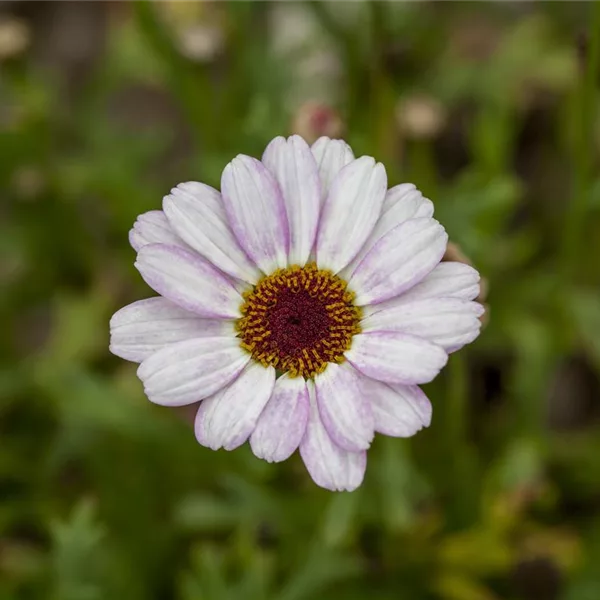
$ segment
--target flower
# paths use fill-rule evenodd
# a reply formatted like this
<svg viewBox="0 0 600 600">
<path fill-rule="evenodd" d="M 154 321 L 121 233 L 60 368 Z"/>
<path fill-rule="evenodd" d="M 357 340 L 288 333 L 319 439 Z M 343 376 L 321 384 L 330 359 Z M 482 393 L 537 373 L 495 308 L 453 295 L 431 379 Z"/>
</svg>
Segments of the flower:
<svg viewBox="0 0 600 600">
<path fill-rule="evenodd" d="M 31 33 L 26 23 L 16 18 L 8 17 L 0 17 L 0 62 L 20 55 L 27 49 L 31 41 Z"/>
<path fill-rule="evenodd" d="M 294 115 L 291 127 L 292 131 L 298 134 L 309 142 L 314 142 L 321 136 L 336 137 L 341 135 L 344 129 L 344 123 L 339 113 L 332 107 L 326 103 L 315 101 L 307 101 L 300 106 Z"/>
<path fill-rule="evenodd" d="M 406 97 L 399 101 L 396 107 L 396 121 L 400 130 L 406 138 L 413 139 L 432 139 L 437 137 L 443 129 L 446 123 L 447 117 L 446 110 L 442 103 L 433 97 L 425 94 L 419 94 L 415 93 Z"/>
<path fill-rule="evenodd" d="M 441 261 L 447 246 L 447 233 L 433 217 L 433 205 L 410 183 L 388 189 L 385 168 L 370 157 L 355 158 L 346 142 L 322 137 L 310 147 L 300 136 L 273 139 L 260 161 L 241 154 L 231 161 L 222 173 L 221 192 L 199 182 L 181 183 L 164 198 L 162 211 L 151 211 L 138 217 L 129 239 L 138 256 L 135 265 L 146 282 L 161 296 L 138 301 L 118 311 L 111 319 L 111 352 L 125 359 L 141 363 L 137 372 L 150 401 L 170 407 L 199 403 L 194 430 L 199 443 L 213 449 L 233 450 L 248 440 L 255 455 L 270 462 L 284 461 L 297 449 L 316 484 L 332 490 L 353 490 L 361 484 L 366 466 L 366 452 L 376 432 L 397 437 L 408 437 L 430 424 L 432 408 L 418 385 L 432 380 L 447 362 L 448 354 L 477 338 L 483 307 L 474 301 L 479 292 L 479 274 L 469 264 Z"/>
</svg>

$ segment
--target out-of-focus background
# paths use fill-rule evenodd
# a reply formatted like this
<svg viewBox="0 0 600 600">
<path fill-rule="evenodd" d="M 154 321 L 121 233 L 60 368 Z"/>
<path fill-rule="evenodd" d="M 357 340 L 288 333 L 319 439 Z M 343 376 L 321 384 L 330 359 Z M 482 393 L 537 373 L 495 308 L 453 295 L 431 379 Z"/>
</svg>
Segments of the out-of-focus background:
<svg viewBox="0 0 600 600">
<path fill-rule="evenodd" d="M 362 600 L 598 600 L 600 594 L 600 205 L 598 92 L 600 55 L 600 15 L 596 3 L 156 2 L 2 2 L 0 11 L 0 599 L 103 600 Z M 346 137 L 358 155 L 368 153 L 386 164 L 390 184 L 413 181 L 435 202 L 437 217 L 488 282 L 489 322 L 477 342 L 452 358 L 444 374 L 426 388 L 434 404 L 433 426 L 411 439 L 376 439 L 363 487 L 353 494 L 332 494 L 314 486 L 297 455 L 281 466 L 256 460 L 247 447 L 232 453 L 201 448 L 183 418 L 145 400 L 133 366 L 108 354 L 108 319 L 122 305 L 151 294 L 135 270 L 126 235 L 137 214 L 160 207 L 162 198 L 176 182 L 196 179 L 218 186 L 221 170 L 237 152 L 259 156 L 271 137 L 294 132 L 311 141 L 319 136 Z"/>
</svg>

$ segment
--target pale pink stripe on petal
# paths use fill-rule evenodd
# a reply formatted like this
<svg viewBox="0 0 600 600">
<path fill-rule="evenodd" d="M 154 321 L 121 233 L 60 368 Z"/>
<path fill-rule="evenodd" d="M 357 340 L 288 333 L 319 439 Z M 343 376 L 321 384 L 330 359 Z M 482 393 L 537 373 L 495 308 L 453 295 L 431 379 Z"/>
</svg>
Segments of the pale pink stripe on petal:
<svg viewBox="0 0 600 600">
<path fill-rule="evenodd" d="M 315 377 L 315 385 L 317 401 L 322 422 L 334 443 L 341 448 L 354 452 L 368 449 L 374 435 L 374 426 L 370 403 L 360 387 L 361 375 L 347 362 L 340 364 L 330 363 L 324 372 Z"/>
<path fill-rule="evenodd" d="M 365 318 L 361 322 L 362 332 L 379 331 L 398 331 L 421 337 L 442 346 L 447 352 L 455 351 L 466 344 L 471 342 L 478 336 L 481 326 L 480 316 L 485 312 L 483 306 L 479 303 L 452 298 L 430 298 L 414 300 L 410 302 L 398 302 L 393 306 L 385 308 Z"/>
<path fill-rule="evenodd" d="M 347 266 L 357 254 L 371 233 L 379 217 L 387 186 L 387 178 L 385 169 L 381 163 L 376 163 L 373 158 L 365 156 L 350 163 L 341 170 L 334 180 L 322 210 L 315 248 L 317 261 L 320 268 L 329 269 L 335 273 Z"/>
<path fill-rule="evenodd" d="M 137 251 L 146 245 L 160 243 L 175 245 L 187 248 L 185 242 L 176 234 L 163 211 L 157 210 L 152 210 L 138 216 L 132 228 L 129 233 L 129 240 L 132 247 Z"/>
<path fill-rule="evenodd" d="M 256 427 L 250 438 L 251 448 L 256 456 L 270 462 L 278 462 L 283 461 L 290 457 L 298 447 L 305 433 L 309 410 L 308 392 L 305 380 L 301 377 L 292 378 L 285 374 L 276 380 L 274 391 L 267 405 L 260 416 Z"/>
<path fill-rule="evenodd" d="M 319 219 L 321 186 L 317 165 L 309 147 L 300 136 L 294 135 L 287 139 L 280 137 L 273 139 L 263 154 L 262 161 L 278 182 L 284 199 L 288 218 L 290 239 L 289 248 L 289 263 L 302 266 L 307 262 L 314 243 Z"/>
<path fill-rule="evenodd" d="M 395 437 L 410 437 L 431 423 L 431 404 L 426 396 L 418 386 L 407 386 L 396 384 L 391 385 L 363 376 L 361 383 L 365 395 L 370 401 L 374 418 L 374 424 L 376 432 Z"/>
<path fill-rule="evenodd" d="M 349 145 L 342 140 L 337 139 L 333 139 L 323 136 L 314 142 L 311 149 L 317 164 L 321 182 L 321 205 L 323 204 L 330 190 L 331 184 L 341 169 L 354 160 L 354 155 Z"/>
<path fill-rule="evenodd" d="M 259 363 L 252 361 L 232 383 L 201 403 L 195 421 L 195 429 L 196 437 L 199 443 L 214 450 L 221 448 L 232 450 L 245 443 L 254 430 L 261 414 L 272 394 L 275 382 L 275 370 L 272 366 L 266 368 Z"/>
<path fill-rule="evenodd" d="M 246 253 L 264 273 L 269 274 L 278 268 L 285 268 L 288 264 L 287 259 L 289 248 L 289 230 L 287 214 L 281 191 L 274 177 L 260 161 L 244 155 L 240 155 L 227 165 L 222 175 L 221 184 L 223 201 L 230 225 L 240 245 Z"/>
<path fill-rule="evenodd" d="M 137 301 L 117 311 L 110 320 L 110 352 L 122 358 L 136 362 L 140 362 L 155 352 L 170 344 L 184 340 L 205 337 L 235 336 L 234 321 L 222 319 L 204 319 L 179 307 L 165 298 L 156 297 Z"/>
<path fill-rule="evenodd" d="M 219 271 L 208 261 L 193 251 L 165 244 L 152 244 L 142 248 L 138 254 L 135 265 L 146 282 L 157 292 L 181 307 L 205 318 L 237 318 L 240 314 L 240 307 L 243 300 L 229 278 Z"/>
<path fill-rule="evenodd" d="M 421 195 L 414 184 L 410 183 L 405 183 L 394 186 L 387 191 L 382 208 L 382 215 L 395 205 L 398 201 L 402 200 L 415 193 Z"/>
<path fill-rule="evenodd" d="M 354 367 L 367 376 L 380 381 L 410 385 L 426 383 L 432 380 L 446 364 L 448 357 L 446 352 L 439 346 L 421 338 L 403 333 L 387 331 L 379 331 L 359 334 L 354 337 L 351 348 L 345 355 Z"/>
<path fill-rule="evenodd" d="M 417 190 L 412 190 L 404 193 L 394 202 L 386 207 L 385 201 L 382 213 L 371 234 L 357 255 L 344 271 L 344 278 L 349 279 L 358 265 L 374 245 L 378 241 L 391 230 L 401 224 L 411 219 L 432 217 L 434 210 L 433 203 L 428 199 L 423 197 L 421 193 Z M 386 195 L 386 200 L 391 195 L 397 195 L 393 192 L 401 185 L 389 190 Z"/>
<path fill-rule="evenodd" d="M 260 276 L 260 272 L 242 250 L 230 228 L 220 194 L 217 190 L 198 182 L 179 183 L 163 200 L 164 211 L 173 228 L 186 243 L 221 270 L 231 276 L 250 283 L 255 283 Z"/>
<path fill-rule="evenodd" d="M 441 262 L 423 280 L 400 296 L 387 302 L 393 303 L 397 301 L 405 303 L 428 298 L 441 297 L 449 297 L 467 300 L 474 300 L 480 294 L 480 274 L 472 267 L 463 263 L 453 262 Z M 383 307 L 384 303 L 378 306 Z"/>
<path fill-rule="evenodd" d="M 429 218 L 419 218 L 407 221 L 392 229 L 377 242 L 358 265 L 349 282 L 349 288 L 357 294 L 356 304 L 361 305 L 376 304 L 398 295 L 414 286 L 431 272 L 440 261 L 445 251 L 448 237 L 444 229 L 436 220 Z"/>
<path fill-rule="evenodd" d="M 172 344 L 154 353 L 142 362 L 137 371 L 138 377 L 143 381 L 145 393 L 152 402 L 167 406 L 180 406 L 196 402 L 213 394 L 233 380 L 250 360 L 250 355 L 240 348 L 238 339 L 234 337 L 209 337 L 183 341 Z"/>
<path fill-rule="evenodd" d="M 314 384 L 309 380 L 308 385 L 310 400 L 310 413 L 306 432 L 300 444 L 300 454 L 310 475 L 317 485 L 333 491 L 353 491 L 361 485 L 365 474 L 367 458 L 366 451 L 354 452 L 346 451 L 335 445 L 329 436 L 321 420 L 315 397 Z"/>
</svg>

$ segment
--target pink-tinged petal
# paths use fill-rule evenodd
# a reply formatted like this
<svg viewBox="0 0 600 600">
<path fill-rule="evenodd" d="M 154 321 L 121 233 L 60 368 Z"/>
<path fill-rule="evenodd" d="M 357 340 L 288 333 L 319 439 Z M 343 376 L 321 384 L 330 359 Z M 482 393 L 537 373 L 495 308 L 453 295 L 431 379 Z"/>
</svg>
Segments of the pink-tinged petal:
<svg viewBox="0 0 600 600">
<path fill-rule="evenodd" d="M 480 274 L 472 267 L 463 263 L 453 262 L 442 262 L 420 282 L 397 299 L 406 302 L 421 299 L 439 297 L 449 297 L 467 300 L 473 300 L 479 296 L 480 290 Z M 395 302 L 396 298 L 389 301 L 391 303 Z"/>
<path fill-rule="evenodd" d="M 374 417 L 375 430 L 385 435 L 396 437 L 410 437 L 423 428 L 430 426 L 432 410 L 431 404 L 426 396 L 418 386 L 408 386 L 395 384 L 391 385 L 362 376 L 361 384 L 365 395 L 370 401 Z"/>
<path fill-rule="evenodd" d="M 135 302 L 117 311 L 110 320 L 110 351 L 117 356 L 135 362 L 141 362 L 155 352 L 170 344 L 185 340 L 203 337 L 235 336 L 234 321 L 219 319 L 203 319 L 192 313 L 181 308 L 164 298 L 156 297 Z"/>
<path fill-rule="evenodd" d="M 387 177 L 383 165 L 375 162 L 373 158 L 365 156 L 352 162 L 342 169 L 333 182 L 328 196 L 323 207 L 316 243 L 316 256 L 319 267 L 329 269 L 336 273 L 345 267 L 357 254 L 371 233 L 379 217 L 387 185 Z"/>
<path fill-rule="evenodd" d="M 317 485 L 333 491 L 353 491 L 361 485 L 366 468 L 366 451 L 350 452 L 339 448 L 330 438 L 321 420 L 315 397 L 314 384 L 309 380 L 308 385 L 310 400 L 310 414 L 305 434 L 300 445 L 300 454 L 310 475 Z"/>
<path fill-rule="evenodd" d="M 406 302 L 397 301 L 393 306 L 385 308 L 363 319 L 361 323 L 362 332 L 379 331 L 397 331 L 421 337 L 441 346 L 448 352 L 454 351 L 471 342 L 478 336 L 481 326 L 481 322 L 479 318 L 485 312 L 483 306 L 479 303 L 452 298 L 429 298 L 424 300 L 419 299 Z"/>
<path fill-rule="evenodd" d="M 364 450 L 368 449 L 374 435 L 374 423 L 370 405 L 368 398 L 364 395 L 360 386 L 361 376 L 347 361 L 341 364 L 330 363 L 324 372 L 315 377 L 315 385 L 318 407 L 322 422 L 334 443 L 341 448 L 353 452 Z"/>
<path fill-rule="evenodd" d="M 177 185 L 163 201 L 163 209 L 174 231 L 191 247 L 228 275 L 253 284 L 260 278 L 260 273 L 240 247 L 230 228 L 222 201 L 220 193 L 209 186 L 196 182 L 188 182 Z"/>
<path fill-rule="evenodd" d="M 342 140 L 336 139 L 332 139 L 324 136 L 316 140 L 311 147 L 312 152 L 317 164 L 321 183 L 321 205 L 323 204 L 330 190 L 331 184 L 342 168 L 354 160 L 354 155 L 349 145 Z"/>
<path fill-rule="evenodd" d="M 181 307 L 205 318 L 238 318 L 240 309 L 243 299 L 227 277 L 220 272 L 208 261 L 192 251 L 165 244 L 152 244 L 142 248 L 138 254 L 135 265 L 148 285 L 160 294 Z"/>
<path fill-rule="evenodd" d="M 431 272 L 440 261 L 445 251 L 448 237 L 444 229 L 436 220 L 429 218 L 407 220 L 390 231 L 377 242 L 358 265 L 349 282 L 349 287 L 357 294 L 355 302 L 359 305 L 377 304 L 398 295 L 414 286 Z"/>
<path fill-rule="evenodd" d="M 149 244 L 164 243 L 183 247 L 187 247 L 185 243 L 174 231 L 163 211 L 158 210 L 154 210 L 139 215 L 129 233 L 129 237 L 130 245 L 137 251 Z"/>
<path fill-rule="evenodd" d="M 291 378 L 285 374 L 276 380 L 274 391 L 267 405 L 264 409 L 250 438 L 250 443 L 252 450 L 256 456 L 269 462 L 281 462 L 290 457 L 298 447 L 305 433 L 309 412 L 309 403 L 308 392 L 305 380 L 301 377 Z"/>
<path fill-rule="evenodd" d="M 379 381 L 409 385 L 426 383 L 432 380 L 446 364 L 448 357 L 446 352 L 439 346 L 421 338 L 403 333 L 387 331 L 379 331 L 359 334 L 354 337 L 351 348 L 345 355 L 348 361 L 363 374 Z"/>
<path fill-rule="evenodd" d="M 404 184 L 400 184 L 393 187 L 388 190 L 385 197 L 382 209 L 382 214 L 386 212 L 398 202 L 404 200 L 415 192 L 419 195 L 421 194 L 413 183 L 405 183 Z"/>
<path fill-rule="evenodd" d="M 269 274 L 278 268 L 286 268 L 289 248 L 289 230 L 287 214 L 281 191 L 274 177 L 260 161 L 244 155 L 240 155 L 227 165 L 222 175 L 221 185 L 223 202 L 230 225 L 240 245 L 246 253 L 264 273 Z"/>
<path fill-rule="evenodd" d="M 384 209 L 371 234 L 357 255 L 344 271 L 345 279 L 349 279 L 359 264 L 366 255 L 380 239 L 397 226 L 411 219 L 432 217 L 434 210 L 433 203 L 428 199 L 423 197 L 421 193 L 417 190 L 411 190 L 404 193 L 392 204 L 387 206 L 387 210 L 384 202 Z M 386 199 L 398 188 L 404 187 L 404 185 L 400 185 L 388 191 Z"/>
<path fill-rule="evenodd" d="M 144 390 L 149 399 L 154 403 L 167 406 L 181 406 L 193 403 L 210 396 L 231 382 L 239 374 L 250 359 L 250 355 L 240 348 L 238 339 L 234 337 L 208 337 L 183 341 L 172 344 L 154 353 L 142 362 L 138 369 L 137 373 L 144 385 Z"/>
<path fill-rule="evenodd" d="M 272 394 L 275 382 L 275 369 L 270 366 L 266 368 L 253 360 L 244 370 L 237 379 L 214 395 L 204 400 L 200 405 L 195 422 L 195 434 L 199 443 L 214 450 L 221 448 L 232 450 L 245 443 L 254 430 L 261 414 Z"/>
<path fill-rule="evenodd" d="M 282 193 L 288 218 L 290 239 L 289 246 L 289 264 L 297 264 L 302 266 L 307 262 L 314 243 L 319 219 L 321 186 L 316 162 L 307 143 L 298 134 L 289 138 L 277 137 L 268 145 L 261 160 L 277 181 Z"/>
<path fill-rule="evenodd" d="M 429 399 L 421 389 L 417 386 L 406 386 L 399 384 L 388 384 L 393 390 L 402 395 L 410 404 L 421 420 L 424 427 L 429 427 L 432 419 L 432 405 Z"/>
</svg>

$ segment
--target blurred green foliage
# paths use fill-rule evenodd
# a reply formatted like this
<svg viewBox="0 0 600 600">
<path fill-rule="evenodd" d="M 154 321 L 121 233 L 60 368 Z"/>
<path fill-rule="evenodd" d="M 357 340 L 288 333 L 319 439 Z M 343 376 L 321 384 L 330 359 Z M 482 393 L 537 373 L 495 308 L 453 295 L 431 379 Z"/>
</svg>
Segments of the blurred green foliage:
<svg viewBox="0 0 600 600">
<path fill-rule="evenodd" d="M 3 6 L 0 25 L 16 15 L 29 27 L 29 49 L 13 53 L 0 43 L 0 331 L 0 599 L 102 600 L 106 599 L 251 600 L 390 599 L 491 600 L 597 600 L 600 596 L 600 382 L 600 203 L 598 99 L 600 18 L 596 3 L 213 3 L 24 3 Z M 299 129 L 294 115 L 312 98 L 332 108 L 357 154 L 370 153 L 386 164 L 390 185 L 412 180 L 436 202 L 436 215 L 489 283 L 489 322 L 478 342 L 450 360 L 448 370 L 426 390 L 434 403 L 433 426 L 411 440 L 376 439 L 364 485 L 355 493 L 334 495 L 314 486 L 297 456 L 281 466 L 257 461 L 248 449 L 214 453 L 197 445 L 186 420 L 145 400 L 133 366 L 108 355 L 108 320 L 117 307 L 150 294 L 134 270 L 126 235 L 137 214 L 160 206 L 161 197 L 177 182 L 196 178 L 218 187 L 221 169 L 237 152 L 259 155 L 270 138 Z"/>
</svg>

